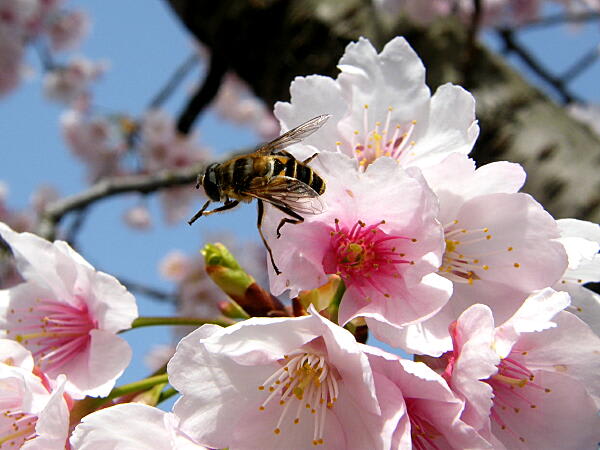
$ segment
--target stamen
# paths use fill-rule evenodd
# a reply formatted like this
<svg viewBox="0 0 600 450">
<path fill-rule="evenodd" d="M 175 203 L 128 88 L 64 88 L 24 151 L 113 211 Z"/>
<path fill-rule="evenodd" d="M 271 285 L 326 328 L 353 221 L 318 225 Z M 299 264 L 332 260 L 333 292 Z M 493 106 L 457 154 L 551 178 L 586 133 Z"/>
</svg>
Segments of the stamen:
<svg viewBox="0 0 600 450">
<path fill-rule="evenodd" d="M 21 448 L 25 442 L 35 437 L 36 435 L 35 427 L 37 422 L 37 416 L 17 410 L 3 409 L 1 412 L 2 419 L 0 427 L 0 448 L 7 444 L 7 448 Z"/>
<path fill-rule="evenodd" d="M 474 228 L 469 229 L 462 227 L 458 227 L 459 220 L 453 220 L 444 226 L 446 246 L 442 265 L 438 272 L 454 282 L 473 284 L 473 282 L 481 279 L 482 273 L 490 269 L 490 264 L 483 261 L 488 260 L 490 256 L 513 251 L 512 246 L 486 251 L 480 251 L 486 246 L 474 245 L 483 242 L 489 241 L 493 237 L 488 227 Z M 514 263 L 515 268 L 520 267 L 520 263 Z"/>
<path fill-rule="evenodd" d="M 491 412 L 491 417 L 499 426 L 501 430 L 506 431 L 523 442 L 524 438 L 517 435 L 503 418 L 504 415 L 511 414 L 519 414 L 522 410 L 523 404 L 528 405 L 530 409 L 536 409 L 537 405 L 529 399 L 530 389 L 541 390 L 549 394 L 550 390 L 534 382 L 535 377 L 531 371 L 523 364 L 511 357 L 502 359 L 502 360 L 498 366 L 498 372 L 487 380 L 484 380 L 493 388 L 493 393 L 494 405 Z M 527 352 L 520 352 L 515 349 L 516 354 L 522 354 Z"/>
<path fill-rule="evenodd" d="M 369 225 L 359 220 L 350 227 L 342 226 L 337 218 L 334 223 L 335 231 L 330 232 L 330 249 L 323 262 L 326 273 L 331 274 L 337 274 L 343 278 L 347 285 L 353 284 L 364 298 L 368 298 L 367 291 L 373 289 L 385 297 L 389 297 L 389 293 L 386 288 L 387 280 L 400 277 L 399 266 L 413 262 L 405 257 L 405 253 L 398 252 L 398 241 L 414 241 L 410 237 L 397 235 L 388 235 L 379 228 L 386 222 L 382 221 Z"/>
<path fill-rule="evenodd" d="M 292 424 L 298 424 L 303 410 L 309 414 L 313 415 L 313 429 L 312 444 L 319 445 L 324 443 L 325 421 L 327 409 L 332 408 L 337 399 L 338 388 L 336 377 L 324 356 L 298 351 L 285 357 L 280 362 L 285 364 L 272 374 L 258 389 L 263 392 L 268 385 L 270 393 L 260 406 L 259 410 L 264 411 L 269 404 L 282 407 L 279 417 L 274 429 L 274 434 L 279 435 L 285 430 L 284 423 L 290 420 Z M 294 401 L 296 406 L 294 416 L 288 414 Z M 278 398 L 278 402 L 273 401 Z"/>
<path fill-rule="evenodd" d="M 393 107 L 389 105 L 382 129 L 382 121 L 378 121 L 372 122 L 369 118 L 369 105 L 363 105 L 362 132 L 355 129 L 351 141 L 351 147 L 355 154 L 359 162 L 359 167 L 365 168 L 376 159 L 382 156 L 387 156 L 399 160 L 406 154 L 405 150 L 410 149 L 416 144 L 414 140 L 410 140 L 417 122 L 413 120 L 407 123 L 392 125 L 392 117 Z M 394 132 L 391 137 L 391 127 L 394 126 Z M 374 122 L 374 127 L 369 126 Z M 339 146 L 336 144 L 339 151 Z"/>
<path fill-rule="evenodd" d="M 20 342 L 31 350 L 38 366 L 45 372 L 55 372 L 85 350 L 90 342 L 90 331 L 97 328 L 97 323 L 92 319 L 85 302 L 81 299 L 77 306 L 59 301 L 47 299 L 37 299 L 35 307 L 29 307 L 24 309 L 14 308 L 10 310 L 10 320 L 14 325 L 8 330 L 16 341 Z"/>
</svg>

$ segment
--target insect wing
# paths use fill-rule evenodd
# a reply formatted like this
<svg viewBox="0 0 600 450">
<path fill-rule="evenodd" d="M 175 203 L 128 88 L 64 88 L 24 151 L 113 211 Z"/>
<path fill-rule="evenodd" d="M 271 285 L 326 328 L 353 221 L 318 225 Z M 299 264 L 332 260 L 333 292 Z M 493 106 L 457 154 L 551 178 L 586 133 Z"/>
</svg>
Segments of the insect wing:
<svg viewBox="0 0 600 450">
<path fill-rule="evenodd" d="M 294 178 L 283 176 L 278 176 L 270 179 L 268 183 L 264 184 L 263 179 L 259 178 L 253 180 L 246 194 L 276 205 L 289 208 L 298 213 L 316 215 L 324 211 L 325 207 L 323 202 L 318 193 L 307 184 Z"/>
<path fill-rule="evenodd" d="M 320 115 L 310 120 L 287 132 L 272 141 L 261 146 L 256 152 L 257 153 L 263 155 L 276 153 L 291 145 L 301 141 L 321 128 L 330 116 L 331 115 Z"/>
</svg>

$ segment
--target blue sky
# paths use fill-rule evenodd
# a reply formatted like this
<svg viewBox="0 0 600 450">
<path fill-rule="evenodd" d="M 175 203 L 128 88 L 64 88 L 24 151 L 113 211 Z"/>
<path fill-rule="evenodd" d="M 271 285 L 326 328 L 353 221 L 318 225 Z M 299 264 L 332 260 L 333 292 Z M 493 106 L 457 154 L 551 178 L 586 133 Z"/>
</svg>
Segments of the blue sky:
<svg viewBox="0 0 600 450">
<path fill-rule="evenodd" d="M 90 1 L 70 1 L 66 4 L 85 8 L 93 19 L 93 30 L 80 52 L 87 57 L 110 60 L 111 69 L 95 88 L 95 101 L 107 111 L 139 115 L 173 71 L 193 51 L 193 41 L 162 0 L 129 0 L 125 2 Z M 174 248 L 191 254 L 201 247 L 204 234 L 220 231 L 233 231 L 243 239 L 258 239 L 255 227 L 255 206 L 247 206 L 226 214 L 214 216 L 191 227 L 184 223 L 174 226 L 164 226 L 156 199 L 149 200 L 155 226 L 149 233 L 130 230 L 124 226 L 121 217 L 126 208 L 137 203 L 136 195 L 106 200 L 93 206 L 78 238 L 79 250 L 96 267 L 114 275 L 169 291 L 173 287 L 158 276 L 157 265 L 164 255 Z M 14 209 L 23 207 L 36 187 L 44 183 L 56 186 L 62 195 L 75 194 L 86 187 L 84 167 L 71 156 L 60 135 L 58 120 L 63 107 L 43 100 L 39 75 L 27 81 L 16 92 L 0 101 L 0 129 L 2 160 L 0 180 L 8 184 L 10 191 L 8 202 Z M 553 67 L 567 67 L 600 40 L 600 24 L 569 31 L 565 28 L 541 29 L 524 34 L 523 39 Z M 224 124 L 208 113 L 197 126 L 201 140 L 220 153 L 256 144 L 257 140 L 250 130 Z M 152 345 L 171 342 L 167 327 L 155 329 L 135 330 L 124 334 L 134 347 L 134 362 L 121 381 L 128 382 L 144 376 L 149 372 L 142 364 L 143 357 Z M 596 64 L 576 80 L 572 87 L 581 96 L 600 103 L 600 64 Z M 196 68 L 166 105 L 166 109 L 175 114 L 184 103 L 185 94 L 200 75 L 200 68 Z M 139 297 L 140 315 L 165 315 L 171 312 L 170 307 Z M 36 69 L 40 68 L 35 54 L 30 51 L 27 60 Z"/>
</svg>

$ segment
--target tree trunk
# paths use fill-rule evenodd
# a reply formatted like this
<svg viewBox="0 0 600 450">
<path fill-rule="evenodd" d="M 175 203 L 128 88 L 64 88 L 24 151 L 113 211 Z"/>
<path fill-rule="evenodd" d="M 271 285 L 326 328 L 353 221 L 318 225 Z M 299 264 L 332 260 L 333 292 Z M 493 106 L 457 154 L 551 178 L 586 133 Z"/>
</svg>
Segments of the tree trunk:
<svg viewBox="0 0 600 450">
<path fill-rule="evenodd" d="M 271 106 L 277 101 L 289 101 L 289 86 L 294 77 L 316 73 L 336 77 L 338 72 L 336 65 L 347 44 L 361 36 L 367 37 L 379 49 L 395 35 L 405 36 L 427 66 L 427 82 L 432 90 L 447 81 L 460 84 L 473 93 L 477 100 L 477 116 L 480 122 L 481 134 L 472 156 L 481 164 L 501 159 L 522 163 L 529 174 L 525 190 L 533 195 L 556 217 L 574 217 L 598 222 L 600 218 L 600 179 L 596 173 L 600 159 L 600 138 L 587 127 L 569 116 L 566 111 L 529 83 L 500 57 L 478 42 L 469 40 L 468 27 L 451 18 L 440 20 L 423 28 L 400 19 L 379 18 L 369 0 L 230 0 L 221 2 L 198 0 L 168 0 L 174 10 L 188 29 L 232 70 L 249 84 L 255 93 Z"/>
</svg>

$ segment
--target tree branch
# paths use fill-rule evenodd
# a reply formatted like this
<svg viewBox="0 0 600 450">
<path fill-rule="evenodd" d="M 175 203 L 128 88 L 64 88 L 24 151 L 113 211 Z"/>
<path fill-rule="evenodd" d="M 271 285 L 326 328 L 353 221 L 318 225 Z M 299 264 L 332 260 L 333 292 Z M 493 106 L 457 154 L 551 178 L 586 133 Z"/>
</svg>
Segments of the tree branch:
<svg viewBox="0 0 600 450">
<path fill-rule="evenodd" d="M 511 29 L 500 29 L 498 32 L 507 50 L 513 52 L 538 76 L 554 88 L 561 99 L 563 103 L 567 104 L 575 102 L 581 102 L 583 101 L 569 91 L 565 83 L 561 78 L 551 75 L 549 71 L 530 53 L 521 45 L 517 42 Z"/>
<path fill-rule="evenodd" d="M 218 54 L 212 53 L 209 65 L 208 72 L 203 82 L 194 95 L 190 98 L 188 103 L 180 115 L 176 126 L 177 130 L 183 134 L 188 134 L 194 122 L 204 108 L 211 102 L 218 92 L 222 80 L 227 70 L 227 63 Z"/>
<path fill-rule="evenodd" d="M 53 240 L 56 234 L 56 228 L 63 217 L 69 212 L 83 209 L 97 201 L 117 195 L 130 192 L 151 193 L 160 189 L 191 184 L 196 180 L 197 174 L 201 172 L 203 165 L 194 165 L 175 170 L 167 170 L 156 173 L 144 175 L 132 175 L 102 179 L 85 191 L 56 201 L 48 205 L 42 214 L 38 229 L 38 234 L 46 239 Z"/>
<path fill-rule="evenodd" d="M 194 66 L 196 66 L 200 58 L 197 52 L 193 52 L 175 71 L 168 80 L 167 82 L 150 102 L 147 109 L 152 109 L 160 107 L 168 98 Z"/>
<path fill-rule="evenodd" d="M 175 304 L 177 301 L 177 295 L 173 293 L 168 292 L 133 281 L 124 279 L 118 276 L 119 281 L 130 291 L 138 293 L 152 298 L 159 301 L 171 303 Z"/>
<path fill-rule="evenodd" d="M 373 21 L 372 0 L 278 0 L 211 2 L 192 0 L 167 0 L 184 24 L 211 52 L 227 58 L 230 69 L 247 82 L 254 92 L 268 104 L 288 100 L 290 83 L 297 76 L 315 74 L 336 77 L 338 73 L 336 65 L 346 46 L 364 35 L 378 48 L 397 35 L 405 36 L 427 67 L 427 82 L 432 90 L 447 82 L 460 83 L 475 95 L 481 132 L 472 156 L 480 164 L 503 159 L 522 163 L 529 174 L 526 189 L 556 217 L 575 217 L 595 221 L 600 221 L 600 187 L 597 174 L 600 140 L 591 129 L 569 116 L 567 112 L 529 82 L 501 57 L 488 49 L 480 42 L 476 42 L 468 80 L 463 80 L 463 59 L 456 56 L 464 53 L 467 42 L 466 26 L 454 17 L 442 18 L 425 26 L 409 23 L 401 17 L 386 16 L 380 22 Z"/>
<path fill-rule="evenodd" d="M 563 83 L 567 83 L 575 78 L 595 62 L 600 56 L 600 48 L 596 45 L 587 52 L 577 61 L 560 76 Z"/>
<path fill-rule="evenodd" d="M 463 68 L 463 78 L 466 83 L 470 84 L 470 75 L 472 67 L 473 67 L 472 60 L 476 52 L 476 44 L 481 24 L 483 11 L 482 8 L 482 0 L 473 0 L 473 14 L 472 14 L 467 33 L 466 43 L 464 55 Z"/>
</svg>

